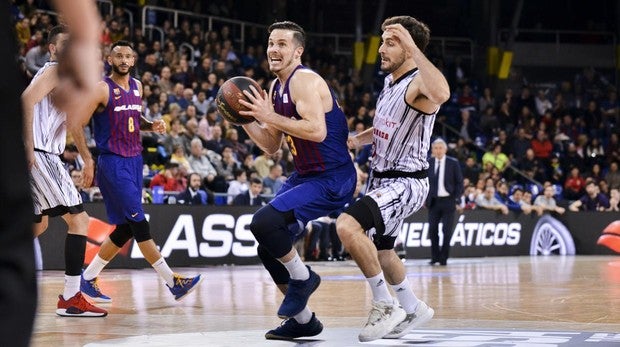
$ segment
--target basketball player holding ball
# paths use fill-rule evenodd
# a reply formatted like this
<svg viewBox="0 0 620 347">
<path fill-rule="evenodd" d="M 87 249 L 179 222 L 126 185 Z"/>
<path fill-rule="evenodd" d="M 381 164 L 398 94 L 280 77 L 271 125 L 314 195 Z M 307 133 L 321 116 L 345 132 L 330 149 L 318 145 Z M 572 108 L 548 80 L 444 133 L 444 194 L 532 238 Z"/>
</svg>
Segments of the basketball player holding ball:
<svg viewBox="0 0 620 347">
<path fill-rule="evenodd" d="M 305 32 L 298 24 L 288 21 L 273 23 L 268 29 L 269 35 L 267 53 L 270 70 L 278 77 L 271 83 L 269 93 L 250 87 L 252 92 L 243 91 L 248 101 L 239 98 L 239 102 L 249 110 L 238 112 L 243 116 L 252 117 L 258 121 L 242 125 L 250 137 L 261 149 L 271 154 L 281 148 L 282 140 L 286 139 L 294 160 L 295 170 L 271 202 L 255 213 L 250 228 L 259 244 L 258 255 L 278 287 L 286 295 L 278 311 L 278 316 L 286 320 L 282 325 L 266 333 L 266 339 L 289 339 L 318 335 L 324 327 L 306 304 L 310 296 L 320 284 L 320 277 L 304 264 L 292 244 L 302 235 L 304 225 L 310 221 L 341 208 L 351 200 L 356 184 L 356 172 L 348 153 L 347 142 L 348 130 L 345 116 L 325 81 L 316 73 L 300 64 L 305 44 Z"/>
</svg>

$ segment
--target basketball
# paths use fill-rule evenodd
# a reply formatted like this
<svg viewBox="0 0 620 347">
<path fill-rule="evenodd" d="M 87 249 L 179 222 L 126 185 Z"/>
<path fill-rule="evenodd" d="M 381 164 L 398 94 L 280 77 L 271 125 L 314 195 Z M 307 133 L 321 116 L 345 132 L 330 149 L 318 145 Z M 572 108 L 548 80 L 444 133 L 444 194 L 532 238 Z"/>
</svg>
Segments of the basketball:
<svg viewBox="0 0 620 347">
<path fill-rule="evenodd" d="M 250 78 L 242 76 L 238 76 L 227 80 L 220 88 L 216 96 L 216 103 L 219 110 L 223 117 L 230 122 L 237 125 L 247 124 L 256 120 L 253 117 L 240 115 L 238 111 L 247 111 L 248 108 L 239 103 L 239 99 L 243 99 L 249 102 L 248 98 L 243 93 L 244 89 L 252 93 L 249 85 L 253 85 L 258 91 L 262 90 L 257 82 Z"/>
</svg>

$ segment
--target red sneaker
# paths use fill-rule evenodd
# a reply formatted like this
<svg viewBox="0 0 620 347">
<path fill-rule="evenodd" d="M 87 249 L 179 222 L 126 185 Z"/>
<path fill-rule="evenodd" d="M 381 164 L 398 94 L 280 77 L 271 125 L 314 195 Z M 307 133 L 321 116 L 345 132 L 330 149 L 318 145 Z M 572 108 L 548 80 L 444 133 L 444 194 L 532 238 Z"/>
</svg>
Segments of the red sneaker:
<svg viewBox="0 0 620 347">
<path fill-rule="evenodd" d="M 76 294 L 68 300 L 65 300 L 61 294 L 59 297 L 56 313 L 60 316 L 71 317 L 104 317 L 109 313 L 105 310 L 95 306 L 90 303 L 83 297 L 81 291 Z"/>
</svg>

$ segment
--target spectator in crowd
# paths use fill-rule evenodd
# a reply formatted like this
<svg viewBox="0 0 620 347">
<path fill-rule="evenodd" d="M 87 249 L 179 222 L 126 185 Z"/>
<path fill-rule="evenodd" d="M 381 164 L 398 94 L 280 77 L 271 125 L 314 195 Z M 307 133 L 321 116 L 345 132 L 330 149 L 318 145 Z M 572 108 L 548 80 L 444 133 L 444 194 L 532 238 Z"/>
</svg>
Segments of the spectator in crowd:
<svg viewBox="0 0 620 347">
<path fill-rule="evenodd" d="M 197 95 L 195 99 L 194 101 L 193 99 L 193 104 L 196 108 L 198 115 L 202 116 L 206 115 L 208 110 L 212 103 L 212 100 L 208 100 L 206 96 L 206 92 L 202 90 L 200 90 Z"/>
<path fill-rule="evenodd" d="M 202 142 L 196 138 L 191 141 L 191 148 L 190 155 L 188 159 L 192 171 L 200 175 L 203 180 L 204 185 L 214 191 L 214 186 L 217 172 L 211 161 L 209 159 L 203 152 Z"/>
<path fill-rule="evenodd" d="M 250 180 L 250 185 L 249 189 L 235 196 L 232 202 L 232 205 L 239 206 L 263 206 L 267 204 L 267 200 L 261 195 L 263 189 L 263 185 L 262 181 L 258 178 L 255 177 Z"/>
<path fill-rule="evenodd" d="M 543 212 L 541 207 L 535 206 L 531 204 L 531 198 L 529 202 L 523 199 L 524 191 L 520 185 L 516 185 L 513 189 L 512 195 L 509 198 L 511 204 L 515 204 L 520 207 L 520 211 L 527 215 L 533 211 L 534 211 L 540 216 Z"/>
<path fill-rule="evenodd" d="M 509 213 L 508 207 L 498 200 L 495 196 L 495 189 L 493 185 L 487 185 L 484 190 L 484 192 L 476 197 L 476 206 L 480 208 L 485 209 L 496 211 L 499 211 L 505 215 Z"/>
<path fill-rule="evenodd" d="M 570 172 L 569 176 L 566 180 L 564 184 L 564 198 L 568 200 L 574 200 L 578 199 L 582 196 L 584 188 L 586 185 L 585 179 L 581 176 L 580 171 L 578 167 L 573 167 Z"/>
<path fill-rule="evenodd" d="M 234 177 L 235 177 L 232 181 L 228 182 L 227 199 L 227 204 L 230 205 L 232 204 L 234 197 L 248 190 L 249 189 L 247 175 L 246 171 L 240 168 L 234 170 Z"/>
<path fill-rule="evenodd" d="M 609 203 L 610 207 L 606 210 L 609 211 L 620 212 L 620 190 L 617 188 L 615 188 L 610 190 L 610 196 Z"/>
<path fill-rule="evenodd" d="M 167 153 L 172 154 L 177 146 L 185 148 L 190 146 L 186 146 L 187 139 L 183 135 L 184 129 L 179 118 L 171 120 L 171 127 L 169 132 L 164 141 L 164 146 Z"/>
<path fill-rule="evenodd" d="M 270 167 L 269 172 L 267 176 L 263 178 L 263 182 L 264 190 L 266 194 L 271 194 L 275 195 L 281 188 L 286 178 L 282 176 L 282 168 L 280 164 L 275 164 Z"/>
<path fill-rule="evenodd" d="M 206 111 L 205 116 L 201 118 L 198 124 L 198 132 L 197 134 L 203 141 L 206 145 L 206 142 L 212 140 L 213 134 L 213 127 L 219 127 L 218 118 L 218 114 L 216 106 L 210 106 Z"/>
<path fill-rule="evenodd" d="M 202 184 L 202 180 L 199 174 L 195 173 L 190 173 L 188 177 L 188 187 L 181 193 L 177 194 L 176 198 L 177 204 L 190 205 L 202 205 L 213 204 L 214 200 L 214 196 L 201 188 Z"/>
<path fill-rule="evenodd" d="M 605 176 L 605 180 L 606 180 L 608 184 L 610 189 L 620 189 L 620 173 L 617 161 L 613 161 L 609 166 L 609 170 Z"/>
<path fill-rule="evenodd" d="M 543 130 L 538 130 L 535 138 L 531 142 L 531 147 L 534 152 L 535 157 L 540 160 L 544 163 L 548 163 L 552 153 L 553 149 L 553 145 L 549 139 L 545 131 Z"/>
<path fill-rule="evenodd" d="M 167 162 L 164 167 L 164 170 L 156 174 L 152 179 L 150 183 L 150 188 L 152 189 L 156 186 L 163 186 L 165 192 L 175 192 L 183 189 L 179 189 L 180 186 L 177 178 L 179 171 L 179 166 L 177 163 L 173 163 Z"/>
<path fill-rule="evenodd" d="M 260 177 L 263 178 L 267 177 L 269 175 L 270 169 L 275 163 L 271 155 L 263 151 L 261 154 L 254 159 L 254 167 Z"/>
<path fill-rule="evenodd" d="M 554 197 L 555 193 L 555 189 L 553 185 L 549 185 L 544 188 L 543 194 L 538 195 L 534 201 L 534 206 L 540 208 L 542 212 L 552 212 L 562 214 L 565 212 L 565 208 L 558 206 Z"/>
<path fill-rule="evenodd" d="M 528 215 L 531 211 L 531 207 L 526 204 L 524 209 L 520 204 L 522 196 L 522 188 L 521 191 L 521 195 L 517 190 L 517 201 L 512 200 L 508 193 L 509 193 L 508 185 L 505 180 L 500 180 L 496 185 L 495 198 L 507 207 L 509 211 L 518 212 L 523 212 Z"/>
<path fill-rule="evenodd" d="M 219 154 L 222 154 L 225 144 L 224 139 L 222 136 L 222 129 L 220 125 L 216 125 L 211 128 L 212 134 L 212 135 L 211 139 L 207 141 L 206 148 L 215 152 Z"/>
<path fill-rule="evenodd" d="M 236 160 L 239 162 L 243 162 L 244 158 L 248 155 L 248 147 L 243 143 L 239 141 L 239 134 L 237 129 L 233 128 L 229 128 L 226 132 L 226 136 L 224 142 L 228 146 L 232 149 Z"/>
<path fill-rule="evenodd" d="M 27 52 L 25 57 L 26 67 L 31 76 L 34 76 L 37 72 L 44 64 L 50 60 L 50 54 L 47 40 L 43 38 L 38 44 Z"/>
<path fill-rule="evenodd" d="M 82 174 L 81 170 L 75 169 L 71 169 L 70 171 L 70 175 L 75 187 L 81 196 L 82 202 L 86 203 L 91 201 L 90 194 L 87 190 L 84 189 L 83 183 Z"/>
<path fill-rule="evenodd" d="M 191 165 L 186 155 L 185 149 L 183 146 L 179 145 L 175 145 L 175 146 L 171 155 L 170 160 L 171 163 L 175 163 L 186 172 L 191 172 L 192 170 Z"/>
<path fill-rule="evenodd" d="M 224 177 L 226 180 L 228 182 L 234 179 L 234 171 L 241 168 L 240 163 L 235 159 L 234 154 L 232 148 L 228 146 L 224 146 L 222 151 L 222 155 L 221 159 L 215 163 L 215 167 L 218 173 L 218 175 Z"/>
<path fill-rule="evenodd" d="M 581 210 L 584 211 L 604 211 L 610 207 L 609 201 L 607 197 L 599 192 L 599 189 L 595 182 L 591 180 L 587 183 L 586 188 L 586 192 L 580 199 L 575 201 L 569 205 L 569 210 L 576 212 Z"/>
<path fill-rule="evenodd" d="M 485 153 L 482 158 L 482 164 L 485 171 L 489 165 L 496 168 L 501 172 L 505 170 L 510 164 L 510 160 L 506 154 L 502 153 L 502 147 L 500 143 L 495 143 L 491 146 L 491 150 Z"/>
<path fill-rule="evenodd" d="M 553 106 L 551 102 L 547 97 L 547 91 L 540 89 L 542 90 L 539 90 L 535 99 L 535 108 L 537 112 L 538 115 L 541 116 L 547 112 L 548 110 L 552 110 Z"/>
</svg>

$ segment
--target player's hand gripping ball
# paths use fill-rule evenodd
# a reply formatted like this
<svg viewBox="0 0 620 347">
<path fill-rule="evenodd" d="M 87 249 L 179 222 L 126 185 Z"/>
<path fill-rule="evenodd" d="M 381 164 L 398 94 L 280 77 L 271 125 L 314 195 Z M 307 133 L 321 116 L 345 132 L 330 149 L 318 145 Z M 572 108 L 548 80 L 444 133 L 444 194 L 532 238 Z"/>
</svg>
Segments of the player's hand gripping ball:
<svg viewBox="0 0 620 347">
<path fill-rule="evenodd" d="M 252 94 L 250 87 L 252 84 L 259 92 L 262 90 L 256 81 L 250 78 L 242 76 L 238 76 L 227 80 L 220 88 L 216 96 L 216 103 L 220 113 L 225 119 L 234 124 L 238 125 L 247 124 L 256 120 L 253 117 L 240 115 L 238 111 L 248 111 L 249 109 L 239 103 L 239 98 L 251 102 L 242 92 L 245 90 Z"/>
</svg>

